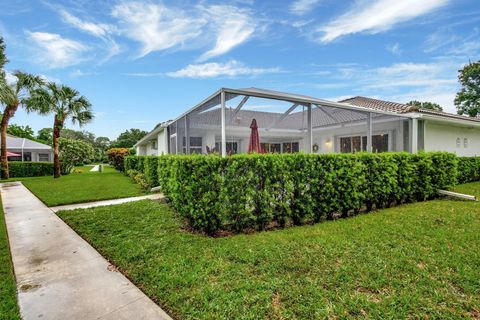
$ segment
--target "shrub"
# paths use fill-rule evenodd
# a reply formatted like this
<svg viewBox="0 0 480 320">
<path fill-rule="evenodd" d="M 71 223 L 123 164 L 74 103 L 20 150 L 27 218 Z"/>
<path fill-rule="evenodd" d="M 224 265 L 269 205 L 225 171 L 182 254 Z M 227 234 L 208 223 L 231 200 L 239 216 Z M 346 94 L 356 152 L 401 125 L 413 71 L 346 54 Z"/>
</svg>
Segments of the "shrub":
<svg viewBox="0 0 480 320">
<path fill-rule="evenodd" d="M 59 157 L 62 164 L 61 168 L 62 174 L 66 174 L 71 172 L 75 166 L 91 163 L 95 156 L 95 151 L 92 145 L 84 141 L 64 138 L 59 138 L 59 146 L 60 150 Z"/>
<path fill-rule="evenodd" d="M 149 186 L 150 187 L 146 179 L 144 174 L 136 170 L 131 169 L 127 171 L 126 170 L 127 175 L 139 185 L 144 190 L 149 190 Z"/>
<path fill-rule="evenodd" d="M 128 172 L 128 170 L 134 170 L 143 173 L 148 184 L 150 188 L 155 187 L 159 185 L 157 172 L 158 166 L 159 157 L 155 156 L 126 156 L 124 160 L 125 171 Z"/>
<path fill-rule="evenodd" d="M 478 181 L 480 180 L 480 157 L 458 157 L 458 183 L 464 183 Z"/>
<path fill-rule="evenodd" d="M 124 157 L 128 156 L 130 152 L 131 151 L 127 148 L 112 148 L 108 150 L 107 151 L 107 155 L 109 159 L 109 163 L 113 166 L 118 170 L 120 171 L 124 171 Z"/>
<path fill-rule="evenodd" d="M 49 162 L 23 162 L 17 161 L 19 162 L 9 162 L 10 177 L 14 178 L 25 177 L 42 176 L 53 175 L 54 171 L 53 167 L 53 163 Z"/>
<path fill-rule="evenodd" d="M 418 154 L 398 153 L 373 154 L 369 153 L 320 155 L 300 154 L 237 155 L 226 158 L 196 155 L 182 156 L 169 155 L 157 157 L 158 168 L 157 172 L 159 185 L 178 213 L 186 219 L 192 227 L 210 234 L 220 230 L 228 230 L 236 232 L 266 229 L 272 227 L 321 221 L 335 216 L 340 213 L 344 216 L 357 213 L 363 209 L 381 208 L 397 203 L 423 200 L 436 196 L 438 189 L 444 189 L 456 182 L 457 161 L 455 155 L 447 153 L 422 153 Z M 149 162 L 152 157 L 144 157 L 145 169 L 150 166 Z M 138 165 L 138 159 L 128 162 L 130 166 Z"/>
</svg>

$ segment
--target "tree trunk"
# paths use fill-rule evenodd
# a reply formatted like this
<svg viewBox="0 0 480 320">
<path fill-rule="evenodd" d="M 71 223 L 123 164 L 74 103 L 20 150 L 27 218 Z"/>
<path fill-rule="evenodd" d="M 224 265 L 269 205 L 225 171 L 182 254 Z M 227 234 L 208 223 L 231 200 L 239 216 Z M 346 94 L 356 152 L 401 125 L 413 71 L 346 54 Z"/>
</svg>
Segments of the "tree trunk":
<svg viewBox="0 0 480 320">
<path fill-rule="evenodd" d="M 59 144 L 60 132 L 63 126 L 63 121 L 56 116 L 55 116 L 53 132 L 53 138 L 54 160 L 54 178 L 59 178 L 61 175 L 61 170 L 59 158 Z"/>
<path fill-rule="evenodd" d="M 14 115 L 18 107 L 18 103 L 14 105 L 11 105 L 6 107 L 0 123 L 1 139 L 1 179 L 9 179 L 9 173 L 7 153 L 7 132 L 9 121 Z"/>
</svg>

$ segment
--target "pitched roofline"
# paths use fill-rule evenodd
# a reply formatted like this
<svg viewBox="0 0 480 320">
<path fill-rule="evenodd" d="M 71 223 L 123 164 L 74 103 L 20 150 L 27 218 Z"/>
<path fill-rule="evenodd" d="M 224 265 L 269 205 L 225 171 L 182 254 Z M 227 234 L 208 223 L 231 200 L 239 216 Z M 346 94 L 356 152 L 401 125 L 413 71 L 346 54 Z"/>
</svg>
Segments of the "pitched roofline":
<svg viewBox="0 0 480 320">
<path fill-rule="evenodd" d="M 153 135 L 158 133 L 162 130 L 168 127 L 168 126 L 172 121 L 169 120 L 169 121 L 162 122 L 158 124 L 149 132 L 142 138 L 138 141 L 135 143 L 133 147 L 136 147 L 144 142 L 149 140 L 151 139 Z"/>
</svg>

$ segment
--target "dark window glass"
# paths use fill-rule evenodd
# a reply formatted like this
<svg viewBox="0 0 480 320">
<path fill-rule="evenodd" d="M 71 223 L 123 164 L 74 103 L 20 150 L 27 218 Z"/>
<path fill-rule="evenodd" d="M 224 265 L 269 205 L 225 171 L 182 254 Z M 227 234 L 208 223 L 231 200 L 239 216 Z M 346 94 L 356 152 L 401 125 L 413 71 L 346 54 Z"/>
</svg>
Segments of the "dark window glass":
<svg viewBox="0 0 480 320">
<path fill-rule="evenodd" d="M 292 152 L 299 152 L 299 143 L 297 142 L 293 142 L 292 145 Z"/>
<path fill-rule="evenodd" d="M 23 160 L 26 161 L 32 161 L 31 152 L 24 152 L 23 156 Z"/>
<path fill-rule="evenodd" d="M 281 144 L 279 143 L 274 143 L 270 144 L 270 152 L 273 153 L 280 153 L 281 151 Z"/>
<path fill-rule="evenodd" d="M 362 136 L 362 151 L 366 151 L 367 149 L 367 138 L 366 136 Z"/>
<path fill-rule="evenodd" d="M 340 140 L 340 152 L 343 153 L 348 153 L 352 152 L 352 148 L 351 137 L 341 137 Z"/>
<path fill-rule="evenodd" d="M 361 147 L 361 137 L 359 136 L 356 136 L 352 137 L 352 152 L 360 152 L 362 150 Z"/>
<path fill-rule="evenodd" d="M 238 143 L 236 142 L 226 142 L 226 151 L 227 155 L 236 154 L 238 153 Z M 222 150 L 221 149 L 221 144 L 220 142 L 216 142 L 215 144 L 215 148 L 221 155 Z"/>
<path fill-rule="evenodd" d="M 383 134 L 379 135 L 376 135 L 372 136 L 372 146 L 373 152 L 387 152 L 388 150 L 388 134 Z"/>
</svg>

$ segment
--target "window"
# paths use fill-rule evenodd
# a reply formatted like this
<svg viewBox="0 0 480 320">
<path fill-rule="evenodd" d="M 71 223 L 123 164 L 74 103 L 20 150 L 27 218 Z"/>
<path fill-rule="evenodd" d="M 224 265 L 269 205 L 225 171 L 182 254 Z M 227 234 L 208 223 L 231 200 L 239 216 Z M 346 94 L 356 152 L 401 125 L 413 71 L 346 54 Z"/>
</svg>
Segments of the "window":
<svg viewBox="0 0 480 320">
<path fill-rule="evenodd" d="M 466 138 L 464 138 L 464 148 L 468 148 L 468 139 Z"/>
<path fill-rule="evenodd" d="M 190 148 L 190 154 L 201 154 L 202 152 L 202 137 L 189 137 L 190 143 L 189 150 Z M 187 154 L 186 145 L 186 137 L 183 137 L 183 153 L 186 154 Z"/>
<path fill-rule="evenodd" d="M 343 153 L 348 153 L 352 152 L 352 141 L 351 137 L 341 137 L 340 140 L 340 152 Z"/>
<path fill-rule="evenodd" d="M 373 135 L 372 138 L 372 146 L 373 152 L 387 152 L 388 150 L 388 134 L 382 134 L 378 135 Z"/>
<path fill-rule="evenodd" d="M 281 151 L 281 143 L 261 143 L 261 148 L 263 152 L 270 153 L 280 153 Z"/>
<path fill-rule="evenodd" d="M 227 155 L 236 154 L 238 153 L 238 142 L 226 142 L 226 151 Z M 216 142 L 215 145 L 216 150 L 221 154 L 222 150 L 221 149 L 221 144 L 220 142 Z"/>
<path fill-rule="evenodd" d="M 345 153 L 365 151 L 367 150 L 367 136 L 352 136 L 350 137 L 340 137 L 340 152 Z M 381 134 L 377 135 L 372 135 L 372 152 L 387 152 L 389 149 L 389 139 L 388 134 Z"/>
<path fill-rule="evenodd" d="M 23 157 L 23 161 L 32 161 L 31 152 L 24 152 Z"/>
<path fill-rule="evenodd" d="M 286 142 L 282 144 L 283 149 L 283 153 L 292 153 L 299 152 L 299 142 Z"/>
<path fill-rule="evenodd" d="M 459 148 L 461 147 L 461 140 L 462 139 L 458 138 L 456 140 L 456 147 Z"/>
<path fill-rule="evenodd" d="M 38 161 L 43 162 L 48 162 L 49 160 L 49 154 L 47 153 L 42 153 L 38 154 Z"/>
<path fill-rule="evenodd" d="M 157 140 L 151 140 L 151 147 L 153 150 L 157 150 Z"/>
</svg>

